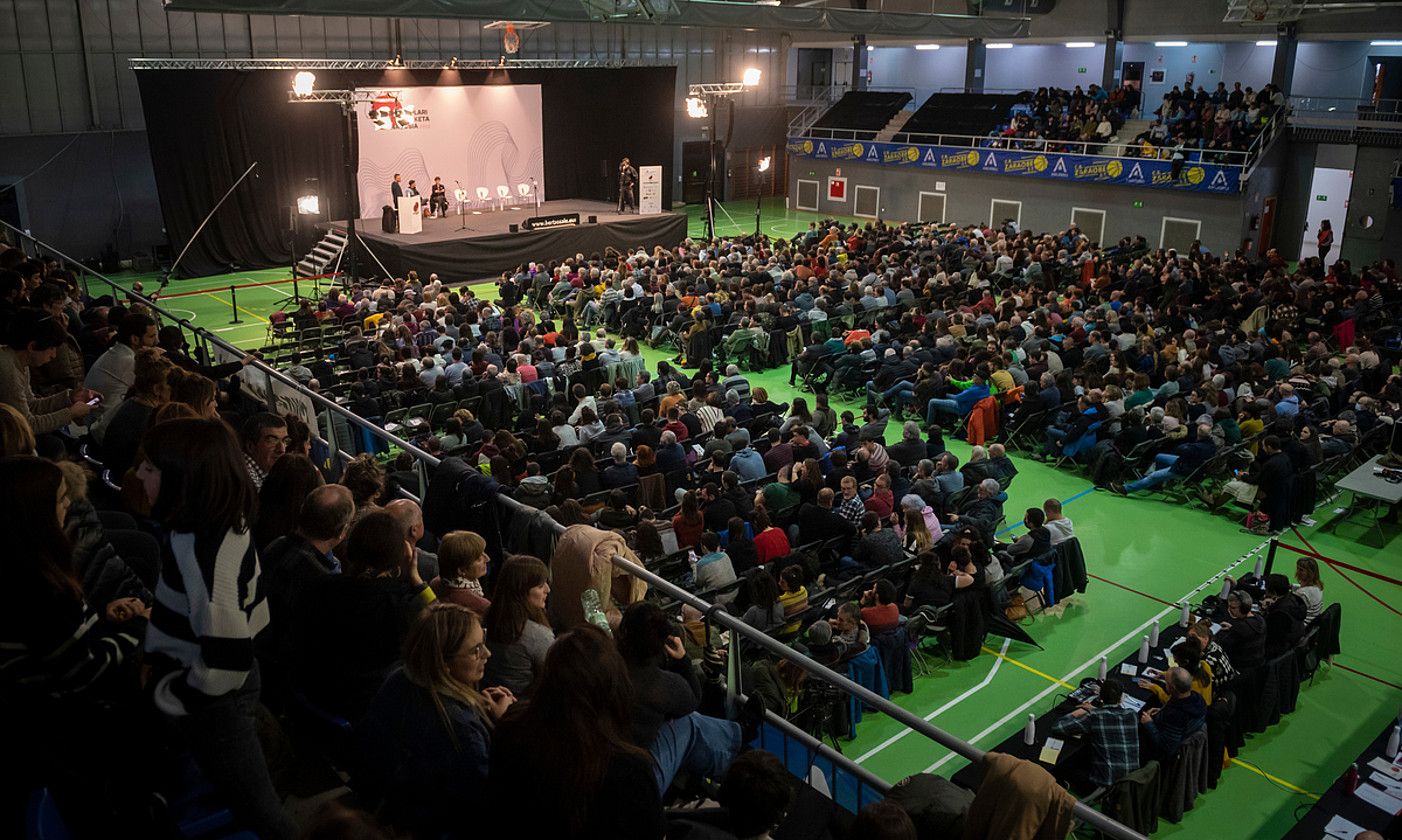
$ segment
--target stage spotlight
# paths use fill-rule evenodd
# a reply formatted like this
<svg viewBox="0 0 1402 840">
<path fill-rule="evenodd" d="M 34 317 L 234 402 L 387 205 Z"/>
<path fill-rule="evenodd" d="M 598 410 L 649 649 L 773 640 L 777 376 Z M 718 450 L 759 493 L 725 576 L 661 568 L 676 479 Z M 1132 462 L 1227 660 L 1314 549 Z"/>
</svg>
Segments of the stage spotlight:
<svg viewBox="0 0 1402 840">
<path fill-rule="evenodd" d="M 307 71 L 300 71 L 294 75 L 293 91 L 296 96 L 303 97 L 309 96 L 313 93 L 316 78 L 314 73 Z"/>
<path fill-rule="evenodd" d="M 319 215 L 321 211 L 319 205 L 319 196 L 315 194 L 310 194 L 299 196 L 296 200 L 297 211 L 299 215 Z"/>
<path fill-rule="evenodd" d="M 459 69 L 459 59 L 455 56 L 453 56 L 447 68 L 454 70 Z"/>
<path fill-rule="evenodd" d="M 747 87 L 759 86 L 762 74 L 760 69 L 756 68 L 748 68 L 743 71 L 742 82 Z"/>
<path fill-rule="evenodd" d="M 758 172 L 763 173 L 768 171 L 771 165 L 771 156 L 762 157 L 758 162 Z"/>
<path fill-rule="evenodd" d="M 706 104 L 702 98 L 698 97 L 689 97 L 685 100 L 687 115 L 692 118 L 702 119 L 708 117 L 708 110 Z"/>
</svg>

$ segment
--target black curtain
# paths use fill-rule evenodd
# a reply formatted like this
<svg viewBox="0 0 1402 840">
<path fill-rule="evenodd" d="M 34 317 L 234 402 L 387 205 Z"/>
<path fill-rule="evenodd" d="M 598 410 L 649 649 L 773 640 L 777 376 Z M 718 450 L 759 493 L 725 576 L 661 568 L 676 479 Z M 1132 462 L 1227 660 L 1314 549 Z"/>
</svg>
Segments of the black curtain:
<svg viewBox="0 0 1402 840">
<path fill-rule="evenodd" d="M 346 169 L 345 120 L 335 104 L 288 103 L 291 71 L 139 71 L 138 76 L 153 166 L 168 237 L 175 254 L 184 248 L 207 213 L 254 160 L 260 165 L 233 193 L 188 250 L 177 271 L 180 277 L 204 276 L 239 268 L 290 266 L 294 259 L 290 212 L 295 197 L 307 191 L 306 179 L 315 178 L 323 214 L 317 220 L 342 219 L 360 210 Z M 619 159 L 628 155 L 635 165 L 662 164 L 663 208 L 671 204 L 675 67 L 605 69 L 454 71 L 315 71 L 319 89 L 472 84 L 541 84 L 546 199 L 580 198 L 613 200 Z M 315 237 L 304 224 L 295 247 L 299 252 L 308 251 Z"/>
</svg>

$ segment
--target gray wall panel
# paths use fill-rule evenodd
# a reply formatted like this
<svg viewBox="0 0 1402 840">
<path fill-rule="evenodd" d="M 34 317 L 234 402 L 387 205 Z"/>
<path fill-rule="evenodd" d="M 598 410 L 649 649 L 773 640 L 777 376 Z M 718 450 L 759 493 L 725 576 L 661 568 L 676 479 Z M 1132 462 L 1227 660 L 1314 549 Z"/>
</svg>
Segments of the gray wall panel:
<svg viewBox="0 0 1402 840">
<path fill-rule="evenodd" d="M 820 211 L 851 216 L 856 186 L 878 186 L 883 217 L 894 221 L 916 218 L 919 191 L 936 191 L 942 181 L 947 199 L 946 219 L 962 224 L 988 223 L 991 200 L 1022 201 L 1021 225 L 1037 231 L 1058 231 L 1069 225 L 1072 206 L 1106 211 L 1105 241 L 1111 243 L 1126 235 L 1143 235 L 1157 247 L 1163 217 L 1202 220 L 1201 240 L 1214 253 L 1232 252 L 1238 247 L 1247 211 L 1244 198 L 1089 184 L 1069 185 L 1046 180 L 951 172 L 919 172 L 879 166 L 792 159 L 789 165 L 789 196 L 796 195 L 796 179 L 820 181 Z M 846 202 L 828 201 L 826 179 L 839 168 L 848 181 Z"/>
</svg>

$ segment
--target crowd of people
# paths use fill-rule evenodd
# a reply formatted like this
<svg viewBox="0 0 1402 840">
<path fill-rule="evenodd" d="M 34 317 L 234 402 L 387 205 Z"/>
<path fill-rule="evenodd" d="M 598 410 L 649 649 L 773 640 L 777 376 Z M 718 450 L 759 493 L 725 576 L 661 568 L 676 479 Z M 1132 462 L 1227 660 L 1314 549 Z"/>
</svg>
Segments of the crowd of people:
<svg viewBox="0 0 1402 840">
<path fill-rule="evenodd" d="M 1208 504 L 1259 507 L 1275 530 L 1310 516 L 1321 465 L 1355 455 L 1402 411 L 1402 388 L 1387 341 L 1388 308 L 1402 298 L 1394 266 L 1238 253 L 1226 256 L 1090 242 L 1075 227 L 1053 234 L 974 227 L 830 223 L 778 240 L 727 240 L 529 264 L 500 278 L 496 301 L 416 276 L 334 293 L 286 317 L 290 328 L 334 321 L 350 325 L 334 357 L 291 360 L 286 372 L 314 389 L 343 389 L 352 411 L 381 419 L 396 406 L 483 400 L 416 436 L 427 451 L 460 456 L 504 493 L 559 523 L 623 531 L 630 551 L 651 565 L 680 559 L 675 579 L 712 596 L 745 622 L 835 666 L 865 654 L 922 609 L 948 607 L 964 615 L 955 655 L 977 656 L 984 610 L 1003 610 L 1004 571 L 1074 538 L 1074 527 L 1053 498 L 1023 513 L 1026 533 L 1010 544 L 996 539 L 1017 470 L 1006 451 L 1019 432 L 1049 458 L 1086 460 L 1105 487 L 1132 494 L 1190 482 Z M 783 769 L 741 746 L 752 741 L 763 705 L 730 720 L 714 702 L 719 678 L 696 613 L 666 614 L 647 601 L 625 607 L 609 627 L 561 625 L 552 606 L 549 557 L 491 555 L 476 530 L 428 533 L 418 504 L 397 494 L 403 465 L 362 454 L 332 476 L 307 457 L 316 435 L 300 420 L 268 413 L 237 388 L 240 361 L 207 367 L 136 302 L 86 297 L 60 266 L 0 253 L 0 485 L 16 489 L 9 531 L 26 542 L 3 569 L 20 606 L 6 622 L 5 687 L 26 709 L 16 743 L 61 737 L 63 762 L 35 766 L 71 821 L 86 828 L 116 815 L 151 826 L 167 815 L 158 792 L 176 756 L 190 755 L 242 823 L 268 838 L 297 831 L 281 801 L 265 709 L 286 720 L 311 710 L 354 726 L 342 760 L 359 802 L 395 826 L 423 835 L 452 830 L 463 808 L 514 824 L 530 812 L 552 836 L 662 836 L 668 829 L 661 802 L 682 778 L 719 778 L 735 836 L 756 836 L 776 823 L 788 802 Z M 698 336 L 713 331 L 793 337 L 790 381 L 815 391 L 777 404 L 734 363 L 697 352 Z M 1231 625 L 1202 643 L 1203 674 L 1243 667 L 1272 644 L 1270 608 L 1257 629 L 1250 601 L 1234 600 Z M 1166 675 L 1164 709 L 1143 724 L 1159 751 L 1191 731 L 1190 698 L 1204 680 L 1188 668 Z M 1318 576 L 1303 569 L 1297 583 L 1265 582 L 1272 603 L 1306 606 L 1281 643 L 1318 612 Z M 154 535 L 154 557 L 114 551 L 108 530 Z M 988 433 L 966 464 L 945 448 L 944 434 Z M 643 368 L 640 342 L 677 348 L 678 359 Z M 79 463 L 79 447 L 107 478 L 98 481 Z M 844 393 L 865 403 L 850 411 L 831 404 Z M 853 595 L 827 607 L 821 591 Z"/>
<path fill-rule="evenodd" d="M 1111 92 L 1092 83 L 1084 92 L 1079 85 L 1070 91 L 1052 87 L 1025 94 L 1010 109 L 1008 121 L 992 132 L 989 146 L 1022 150 L 1095 154 L 1097 148 L 1110 147 L 1112 156 L 1166 159 L 1178 166 L 1189 160 L 1239 164 L 1240 157 L 1227 153 L 1245 153 L 1265 125 L 1287 103 L 1281 90 L 1268 83 L 1258 91 L 1235 82 L 1230 90 L 1223 81 L 1210 91 L 1201 85 L 1172 86 L 1159 103 L 1141 103 L 1141 90 L 1127 84 Z M 1133 138 L 1119 136 L 1125 122 L 1141 112 L 1151 123 Z"/>
</svg>

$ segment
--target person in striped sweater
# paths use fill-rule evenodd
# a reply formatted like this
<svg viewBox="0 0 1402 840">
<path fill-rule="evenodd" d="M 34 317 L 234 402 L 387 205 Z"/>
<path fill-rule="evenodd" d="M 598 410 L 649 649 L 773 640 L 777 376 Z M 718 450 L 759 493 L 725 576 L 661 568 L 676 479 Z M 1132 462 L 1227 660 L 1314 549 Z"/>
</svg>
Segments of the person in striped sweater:
<svg viewBox="0 0 1402 840">
<path fill-rule="evenodd" d="M 293 837 L 297 830 L 274 789 L 254 726 L 260 683 L 253 638 L 268 624 L 269 611 L 250 529 L 258 498 L 233 431 L 222 420 L 178 419 L 160 423 L 147 432 L 142 447 L 146 457 L 136 472 L 152 505 L 152 516 L 165 530 L 162 546 L 163 561 L 144 649 L 151 672 L 147 686 L 159 711 L 175 723 L 204 775 L 214 784 L 240 823 L 267 840 Z"/>
</svg>

